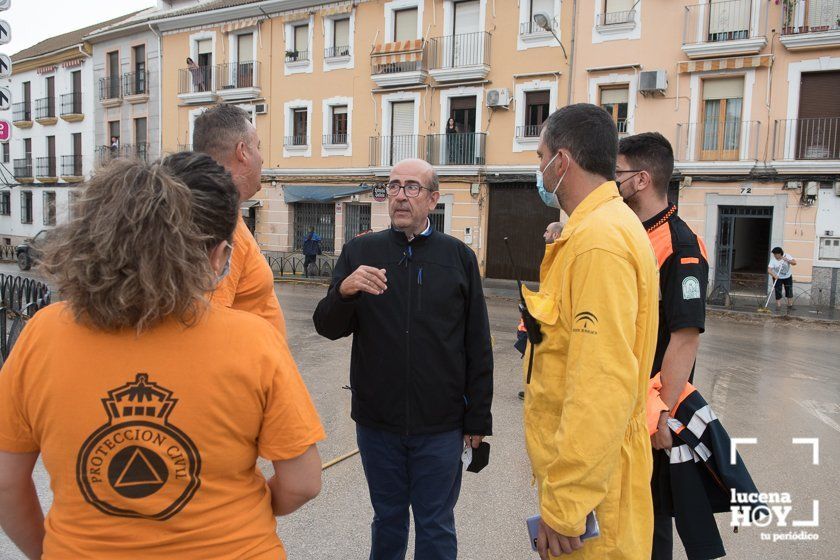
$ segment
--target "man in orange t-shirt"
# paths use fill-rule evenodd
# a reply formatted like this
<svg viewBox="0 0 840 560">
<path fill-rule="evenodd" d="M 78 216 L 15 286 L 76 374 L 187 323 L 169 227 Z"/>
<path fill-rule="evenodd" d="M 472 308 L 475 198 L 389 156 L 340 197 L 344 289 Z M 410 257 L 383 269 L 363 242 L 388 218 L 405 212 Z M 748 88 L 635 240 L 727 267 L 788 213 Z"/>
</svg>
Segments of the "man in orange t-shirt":
<svg viewBox="0 0 840 560">
<path fill-rule="evenodd" d="M 250 200 L 260 189 L 263 159 L 260 153 L 260 143 L 256 129 L 243 109 L 230 105 L 220 105 L 204 112 L 194 121 L 193 150 L 208 154 L 229 171 L 240 194 L 240 201 Z M 285 339 L 286 333 L 284 317 L 274 290 L 274 276 L 256 241 L 240 215 L 233 239 L 233 248 L 229 273 L 217 287 L 211 300 L 224 306 L 249 312 L 264 318 L 276 328 Z"/>
</svg>

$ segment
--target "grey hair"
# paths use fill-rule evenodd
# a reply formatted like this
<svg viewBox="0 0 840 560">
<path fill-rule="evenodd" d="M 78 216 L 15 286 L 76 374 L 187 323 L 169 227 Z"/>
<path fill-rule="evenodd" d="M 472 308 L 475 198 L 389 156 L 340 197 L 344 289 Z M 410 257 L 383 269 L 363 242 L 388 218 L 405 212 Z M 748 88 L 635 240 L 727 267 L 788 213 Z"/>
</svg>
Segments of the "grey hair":
<svg viewBox="0 0 840 560">
<path fill-rule="evenodd" d="M 439 190 L 439 177 L 434 167 L 430 166 L 429 173 L 430 177 L 429 179 L 429 183 L 427 186 L 431 192 L 435 192 Z"/>
<path fill-rule="evenodd" d="M 193 142 L 193 150 L 210 155 L 218 162 L 225 163 L 232 155 L 238 143 L 246 140 L 251 127 L 249 116 L 247 112 L 239 107 L 223 104 L 207 110 L 197 117 L 194 123 Z"/>
</svg>

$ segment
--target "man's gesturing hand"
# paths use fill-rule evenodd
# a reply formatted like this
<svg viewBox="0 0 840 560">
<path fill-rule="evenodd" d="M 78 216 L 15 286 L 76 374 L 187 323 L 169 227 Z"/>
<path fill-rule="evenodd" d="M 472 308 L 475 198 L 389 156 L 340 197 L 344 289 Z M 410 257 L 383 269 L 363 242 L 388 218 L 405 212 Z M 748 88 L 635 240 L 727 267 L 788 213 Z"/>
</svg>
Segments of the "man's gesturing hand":
<svg viewBox="0 0 840 560">
<path fill-rule="evenodd" d="M 554 557 L 558 557 L 564 554 L 569 554 L 583 547 L 583 543 L 579 537 L 569 537 L 561 535 L 555 531 L 541 519 L 539 523 L 537 543 L 537 547 L 541 560 L 549 560 L 549 553 Z"/>
<path fill-rule="evenodd" d="M 352 274 L 345 278 L 339 288 L 340 295 L 344 298 L 348 298 L 354 296 L 359 293 L 368 293 L 374 295 L 381 295 L 387 288 L 387 281 L 385 269 L 379 269 L 369 266 L 363 265 L 357 269 Z"/>
</svg>

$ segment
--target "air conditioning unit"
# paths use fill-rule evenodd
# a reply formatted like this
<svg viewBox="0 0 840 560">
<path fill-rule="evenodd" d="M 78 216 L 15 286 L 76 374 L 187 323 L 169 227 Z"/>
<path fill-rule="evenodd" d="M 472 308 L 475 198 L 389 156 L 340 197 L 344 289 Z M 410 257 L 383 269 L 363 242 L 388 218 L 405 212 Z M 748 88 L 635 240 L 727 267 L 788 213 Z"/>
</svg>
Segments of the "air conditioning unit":
<svg viewBox="0 0 840 560">
<path fill-rule="evenodd" d="M 665 70 L 655 70 L 653 71 L 642 71 L 639 75 L 639 86 L 638 90 L 642 95 L 653 94 L 663 94 L 667 88 L 668 84 L 667 79 L 667 74 Z"/>
<path fill-rule="evenodd" d="M 260 115 L 265 114 L 267 114 L 268 110 L 267 103 L 257 103 L 259 104 L 255 104 L 255 113 Z"/>
<path fill-rule="evenodd" d="M 511 101 L 510 92 L 507 88 L 503 88 L 499 89 L 489 89 L 486 96 L 486 105 L 489 107 L 508 107 Z"/>
<path fill-rule="evenodd" d="M 840 181 L 835 181 L 833 185 L 834 189 L 834 193 L 836 196 L 840 196 Z"/>
<path fill-rule="evenodd" d="M 802 188 L 802 182 L 798 181 L 786 181 L 783 186 L 783 190 L 798 190 Z"/>
</svg>

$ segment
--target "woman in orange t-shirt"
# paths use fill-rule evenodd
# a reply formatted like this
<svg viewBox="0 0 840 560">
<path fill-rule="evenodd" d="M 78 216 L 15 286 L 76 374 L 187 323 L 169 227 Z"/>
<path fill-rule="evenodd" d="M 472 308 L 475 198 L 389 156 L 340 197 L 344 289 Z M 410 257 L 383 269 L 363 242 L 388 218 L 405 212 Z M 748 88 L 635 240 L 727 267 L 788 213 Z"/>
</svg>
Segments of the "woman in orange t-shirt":
<svg viewBox="0 0 840 560">
<path fill-rule="evenodd" d="M 238 196 L 229 174 L 208 156 L 182 152 L 153 165 L 117 161 L 96 174 L 83 193 L 72 222 L 56 231 L 45 251 L 43 266 L 66 301 L 43 308 L 30 320 L 0 373 L 0 526 L 29 558 L 156 559 L 284 559 L 285 553 L 276 532 L 275 515 L 288 515 L 320 492 L 320 459 L 315 443 L 325 437 L 320 421 L 283 338 L 263 318 L 210 303 L 206 296 L 225 273 L 238 211 Z M 45 521 L 31 476 L 39 455 L 49 475 L 55 499 Z M 258 455 L 273 462 L 275 473 L 268 481 L 256 467 Z"/>
</svg>

